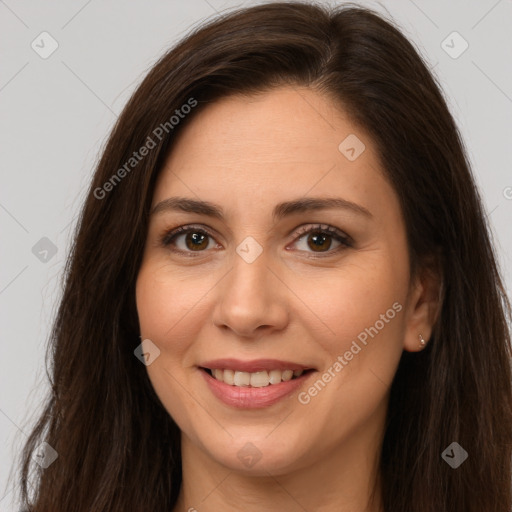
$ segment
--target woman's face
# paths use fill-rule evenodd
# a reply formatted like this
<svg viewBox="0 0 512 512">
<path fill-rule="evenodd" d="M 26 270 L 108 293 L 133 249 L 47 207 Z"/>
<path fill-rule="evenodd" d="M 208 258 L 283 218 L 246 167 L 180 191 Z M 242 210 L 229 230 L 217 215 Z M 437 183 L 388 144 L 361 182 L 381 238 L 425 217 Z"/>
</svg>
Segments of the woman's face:
<svg viewBox="0 0 512 512">
<path fill-rule="evenodd" d="M 405 228 L 396 193 L 386 180 L 372 140 L 327 98 L 309 89 L 284 87 L 253 97 L 228 97 L 206 107 L 181 133 L 156 184 L 145 252 L 137 282 L 136 295 L 142 340 L 151 339 L 148 351 L 158 355 L 146 368 L 162 404 L 182 430 L 183 447 L 202 461 L 254 474 L 283 474 L 334 455 L 348 458 L 376 452 L 383 432 L 388 393 L 403 349 L 416 350 L 419 331 L 428 340 L 428 327 L 421 329 L 410 276 Z M 189 231 L 172 233 L 182 227 Z"/>
</svg>

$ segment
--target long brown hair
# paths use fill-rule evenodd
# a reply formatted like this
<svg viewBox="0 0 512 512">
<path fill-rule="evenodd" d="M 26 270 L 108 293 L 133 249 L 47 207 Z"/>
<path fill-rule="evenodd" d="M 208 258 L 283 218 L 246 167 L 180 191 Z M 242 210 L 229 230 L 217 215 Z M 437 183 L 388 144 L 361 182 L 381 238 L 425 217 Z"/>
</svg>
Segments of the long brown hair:
<svg viewBox="0 0 512 512">
<path fill-rule="evenodd" d="M 145 368 L 133 354 L 140 342 L 134 288 L 147 233 L 148 213 L 157 176 L 177 134 L 197 112 L 216 99 L 231 94 L 261 92 L 283 84 L 311 87 L 329 96 L 372 136 L 387 176 L 399 196 L 407 231 L 412 276 L 434 256 L 439 263 L 443 278 L 442 310 L 427 348 L 418 354 L 404 352 L 391 388 L 388 416 L 380 464 L 385 512 L 507 512 L 511 510 L 512 387 L 510 365 L 510 307 L 502 283 L 485 216 L 459 133 L 438 85 L 418 53 L 391 21 L 365 8 L 349 5 L 332 8 L 294 2 L 263 4 L 225 14 L 196 29 L 158 61 L 130 99 L 111 134 L 93 178 L 77 227 L 65 272 L 64 291 L 49 343 L 51 393 L 24 449 L 20 471 L 22 505 L 35 512 L 138 511 L 172 510 L 181 486 L 180 431 L 152 390 Z M 58 453 L 58 459 L 44 470 L 34 463 L 31 455 L 44 440 Z M 440 456 L 454 440 L 470 454 L 461 466 L 454 470 Z M 154 144 L 143 158 L 130 161 L 142 146 L 150 146 L 148 136 Z M 170 122 L 176 110 L 191 112 Z M 195 108 L 179 110 L 196 102 Z"/>
</svg>

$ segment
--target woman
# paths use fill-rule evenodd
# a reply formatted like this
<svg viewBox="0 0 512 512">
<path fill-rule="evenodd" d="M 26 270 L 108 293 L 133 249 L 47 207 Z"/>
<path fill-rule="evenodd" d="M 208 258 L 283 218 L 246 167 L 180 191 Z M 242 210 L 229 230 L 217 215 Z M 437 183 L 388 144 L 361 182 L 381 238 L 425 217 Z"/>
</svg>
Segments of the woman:
<svg viewBox="0 0 512 512">
<path fill-rule="evenodd" d="M 52 395 L 26 446 L 21 474 L 24 505 L 37 512 L 139 510 L 149 511 L 288 510 L 419 512 L 511 511 L 511 416 L 510 339 L 506 321 L 509 310 L 481 203 L 457 129 L 439 89 L 419 55 L 392 24 L 366 9 L 346 6 L 331 10 L 301 3 L 273 3 L 232 12 L 196 30 L 157 63 L 134 94 L 117 122 L 94 176 L 81 217 L 67 269 L 65 290 L 53 331 Z M 28 501 L 30 468 L 37 468 L 33 498 Z"/>
</svg>

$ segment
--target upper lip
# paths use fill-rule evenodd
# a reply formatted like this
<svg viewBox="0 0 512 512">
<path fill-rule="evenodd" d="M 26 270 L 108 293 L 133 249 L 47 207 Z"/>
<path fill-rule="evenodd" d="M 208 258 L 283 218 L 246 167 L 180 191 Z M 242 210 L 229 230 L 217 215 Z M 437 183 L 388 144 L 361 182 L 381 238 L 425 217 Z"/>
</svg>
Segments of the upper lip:
<svg viewBox="0 0 512 512">
<path fill-rule="evenodd" d="M 294 362 L 285 361 L 274 359 L 261 359 L 246 361 L 230 358 L 226 358 L 224 359 L 217 359 L 203 362 L 199 366 L 203 368 L 212 369 L 227 369 L 235 371 L 244 371 L 250 373 L 261 371 L 280 370 L 305 370 L 312 369 L 312 367 Z"/>
</svg>

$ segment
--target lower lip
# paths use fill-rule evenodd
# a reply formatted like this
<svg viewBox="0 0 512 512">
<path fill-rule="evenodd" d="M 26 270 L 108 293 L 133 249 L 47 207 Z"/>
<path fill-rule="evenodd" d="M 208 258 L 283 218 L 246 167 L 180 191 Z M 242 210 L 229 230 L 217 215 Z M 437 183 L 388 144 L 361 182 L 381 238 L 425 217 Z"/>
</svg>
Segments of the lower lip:
<svg viewBox="0 0 512 512">
<path fill-rule="evenodd" d="M 298 389 L 313 372 L 308 372 L 296 378 L 276 384 L 271 384 L 264 387 L 241 387 L 229 385 L 216 379 L 204 370 L 199 369 L 211 391 L 222 402 L 227 405 L 238 408 L 252 409 L 268 407 L 283 399 Z"/>
</svg>

